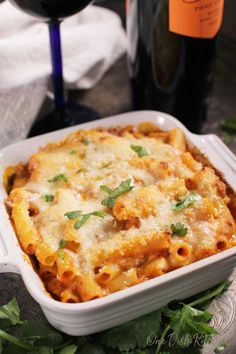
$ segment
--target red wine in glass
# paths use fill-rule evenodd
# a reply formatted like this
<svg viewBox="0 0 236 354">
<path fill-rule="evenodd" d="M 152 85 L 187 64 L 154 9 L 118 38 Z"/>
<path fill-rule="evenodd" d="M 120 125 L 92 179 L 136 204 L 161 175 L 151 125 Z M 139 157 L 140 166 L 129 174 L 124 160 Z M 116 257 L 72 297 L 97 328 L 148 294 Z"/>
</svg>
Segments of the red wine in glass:
<svg viewBox="0 0 236 354">
<path fill-rule="evenodd" d="M 88 107 L 69 102 L 65 102 L 64 92 L 63 73 L 61 48 L 60 29 L 60 24 L 63 19 L 80 11 L 86 7 L 92 0 L 10 0 L 16 7 L 33 16 L 37 17 L 46 21 L 49 26 L 50 44 L 52 68 L 52 75 L 54 91 L 54 110 L 41 120 L 35 122 L 30 131 L 29 136 L 39 135 L 47 132 L 71 126 L 98 118 L 97 114 Z"/>
</svg>

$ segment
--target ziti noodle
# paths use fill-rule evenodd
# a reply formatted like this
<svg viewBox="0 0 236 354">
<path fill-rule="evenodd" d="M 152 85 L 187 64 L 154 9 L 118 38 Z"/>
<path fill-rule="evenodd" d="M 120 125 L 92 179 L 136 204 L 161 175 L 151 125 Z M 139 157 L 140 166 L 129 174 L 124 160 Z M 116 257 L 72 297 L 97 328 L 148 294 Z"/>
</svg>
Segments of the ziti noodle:
<svg viewBox="0 0 236 354">
<path fill-rule="evenodd" d="M 226 186 L 214 169 L 197 159 L 188 147 L 184 136 L 180 128 L 164 132 L 151 123 L 145 122 L 136 127 L 130 126 L 105 129 L 81 130 L 69 135 L 65 140 L 49 144 L 31 156 L 27 163 L 9 167 L 5 170 L 5 185 L 9 195 L 6 204 L 22 249 L 30 256 L 48 292 L 56 299 L 66 302 L 81 302 L 95 299 L 161 275 L 236 245 L 234 212 L 236 204 Z"/>
</svg>

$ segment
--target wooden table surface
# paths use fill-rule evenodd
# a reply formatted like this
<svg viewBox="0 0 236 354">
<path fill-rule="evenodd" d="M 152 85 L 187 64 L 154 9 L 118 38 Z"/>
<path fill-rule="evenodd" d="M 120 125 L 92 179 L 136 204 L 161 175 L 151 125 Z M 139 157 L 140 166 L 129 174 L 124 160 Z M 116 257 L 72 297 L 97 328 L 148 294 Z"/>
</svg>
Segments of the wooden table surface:
<svg viewBox="0 0 236 354">
<path fill-rule="evenodd" d="M 223 136 L 220 126 L 220 122 L 224 119 L 236 114 L 236 44 L 223 36 L 220 40 L 216 66 L 216 73 L 212 95 L 209 99 L 209 108 L 208 119 L 203 128 L 203 133 L 215 133 L 222 137 Z M 99 83 L 92 90 L 80 92 L 74 91 L 70 93 L 71 98 L 78 102 L 83 103 L 95 109 L 101 117 L 112 115 L 132 110 L 131 96 L 129 86 L 129 82 L 126 63 L 126 58 L 122 57 L 109 71 Z M 229 291 L 219 300 L 212 303 L 210 310 L 215 314 L 214 323 L 220 333 L 215 339 L 211 346 L 205 345 L 201 351 L 195 348 L 192 352 L 198 353 L 209 354 L 213 353 L 216 346 L 226 342 L 228 344 L 223 354 L 236 354 L 236 280 L 235 280 Z M 41 318 L 42 314 L 38 305 L 33 301 L 18 274 L 0 274 L 0 304 L 4 304 L 15 296 L 18 300 L 25 318 Z M 120 0 L 114 0 L 105 2 L 106 6 L 111 8 L 118 12 L 124 20 L 124 2 Z M 227 144 L 236 154 L 236 139 L 232 139 Z M 181 354 L 190 352 L 182 350 Z"/>
</svg>

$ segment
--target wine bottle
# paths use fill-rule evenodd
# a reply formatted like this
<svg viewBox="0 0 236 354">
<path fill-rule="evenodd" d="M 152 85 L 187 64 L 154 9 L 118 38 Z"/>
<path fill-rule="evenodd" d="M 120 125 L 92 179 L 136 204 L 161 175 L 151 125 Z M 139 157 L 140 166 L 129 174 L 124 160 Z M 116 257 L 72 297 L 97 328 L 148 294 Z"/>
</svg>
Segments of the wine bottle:
<svg viewBox="0 0 236 354">
<path fill-rule="evenodd" d="M 206 118 L 207 110 L 207 102 L 212 85 L 218 34 L 222 21 L 224 0 L 127 0 L 127 29 L 129 46 L 128 47 L 128 62 L 132 88 L 134 109 L 153 109 L 162 111 L 172 114 L 186 125 L 191 131 L 199 133 L 203 122 Z"/>
</svg>

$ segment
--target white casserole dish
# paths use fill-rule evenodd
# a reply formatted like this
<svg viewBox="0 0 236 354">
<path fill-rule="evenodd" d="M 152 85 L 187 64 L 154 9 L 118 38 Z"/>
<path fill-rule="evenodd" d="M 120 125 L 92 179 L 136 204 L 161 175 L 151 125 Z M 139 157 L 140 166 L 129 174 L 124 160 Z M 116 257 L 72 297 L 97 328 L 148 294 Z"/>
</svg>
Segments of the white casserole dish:
<svg viewBox="0 0 236 354">
<path fill-rule="evenodd" d="M 0 191 L 0 272 L 15 272 L 20 273 L 27 288 L 34 299 L 38 302 L 50 323 L 58 329 L 71 335 L 88 335 L 114 326 L 143 315 L 166 305 L 170 300 L 186 298 L 217 284 L 227 278 L 233 270 L 236 260 L 236 247 L 232 248 L 156 278 L 99 299 L 77 304 L 61 303 L 51 298 L 45 290 L 42 282 L 27 260 L 19 245 L 4 204 L 6 193 L 2 185 L 3 175 L 4 170 L 7 166 L 16 164 L 21 161 L 27 161 L 30 155 L 48 143 L 65 137 L 72 131 L 81 128 L 88 129 L 99 126 L 106 127 L 139 123 L 143 121 L 150 121 L 156 123 L 165 131 L 175 127 L 182 128 L 189 142 L 197 147 L 200 151 L 206 155 L 214 167 L 222 173 L 227 183 L 236 191 L 236 158 L 216 135 L 196 135 L 191 133 L 176 119 L 166 114 L 152 111 L 138 111 L 124 114 L 80 125 L 29 139 L 7 147 L 0 151 L 0 178 L 1 182 Z"/>
</svg>

